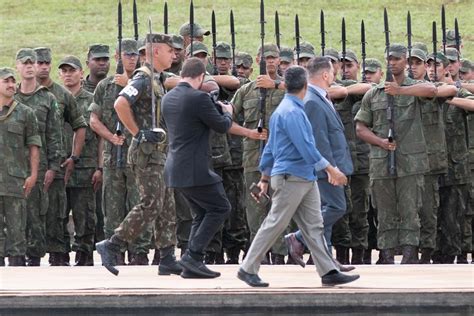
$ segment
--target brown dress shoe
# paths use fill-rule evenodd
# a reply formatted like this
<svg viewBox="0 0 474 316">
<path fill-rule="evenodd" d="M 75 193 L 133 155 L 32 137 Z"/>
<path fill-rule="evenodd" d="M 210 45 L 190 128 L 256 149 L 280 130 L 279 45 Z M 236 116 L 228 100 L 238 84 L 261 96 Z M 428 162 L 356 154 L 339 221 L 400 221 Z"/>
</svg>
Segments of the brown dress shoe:
<svg viewBox="0 0 474 316">
<path fill-rule="evenodd" d="M 294 233 L 293 233 L 286 235 L 284 238 L 286 245 L 288 249 L 289 257 L 290 257 L 298 264 L 303 267 L 305 267 L 305 262 L 303 261 L 304 245 L 296 239 L 296 237 Z"/>
</svg>

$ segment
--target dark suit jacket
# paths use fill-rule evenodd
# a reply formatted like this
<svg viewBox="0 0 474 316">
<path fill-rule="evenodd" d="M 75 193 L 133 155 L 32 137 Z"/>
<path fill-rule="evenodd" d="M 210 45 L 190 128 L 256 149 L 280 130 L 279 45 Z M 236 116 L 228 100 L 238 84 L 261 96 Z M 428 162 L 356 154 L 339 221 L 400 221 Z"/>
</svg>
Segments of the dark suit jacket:
<svg viewBox="0 0 474 316">
<path fill-rule="evenodd" d="M 304 99 L 305 105 L 305 111 L 312 126 L 313 134 L 316 142 L 316 146 L 321 155 L 329 161 L 331 165 L 338 167 L 345 175 L 350 175 L 353 171 L 353 167 L 350 152 L 344 133 L 344 127 L 339 115 L 328 101 L 313 88 L 309 85 L 307 93 Z M 317 174 L 318 178 L 327 178 L 327 173 L 320 170 Z"/>
<path fill-rule="evenodd" d="M 179 188 L 208 185 L 223 181 L 211 168 L 209 138 L 211 129 L 219 133 L 226 133 L 232 124 L 232 116 L 227 113 L 223 114 L 219 113 L 211 99 L 207 93 L 192 88 L 189 84 L 181 82 L 177 86 L 164 96 L 161 104 L 163 117 L 168 131 L 169 146 L 164 173 L 166 186 Z"/>
</svg>

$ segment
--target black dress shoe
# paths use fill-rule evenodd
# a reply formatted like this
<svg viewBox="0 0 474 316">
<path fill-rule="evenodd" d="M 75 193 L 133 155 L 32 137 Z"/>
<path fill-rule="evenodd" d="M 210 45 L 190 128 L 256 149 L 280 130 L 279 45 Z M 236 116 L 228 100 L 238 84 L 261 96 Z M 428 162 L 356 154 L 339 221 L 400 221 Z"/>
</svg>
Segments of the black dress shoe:
<svg viewBox="0 0 474 316">
<path fill-rule="evenodd" d="M 101 257 L 102 264 L 108 271 L 117 276 L 119 274 L 119 270 L 116 269 L 115 266 L 117 263 L 117 257 L 120 253 L 120 246 L 116 245 L 112 243 L 107 239 L 95 244 L 97 251 Z"/>
<path fill-rule="evenodd" d="M 322 284 L 327 286 L 331 286 L 348 283 L 357 280 L 361 276 L 357 275 L 347 275 L 342 273 L 335 270 L 334 270 L 323 276 L 322 277 Z"/>
<path fill-rule="evenodd" d="M 191 271 L 186 269 L 182 269 L 182 271 L 180 275 L 182 278 L 193 279 L 206 279 L 215 278 L 218 276 L 205 276 L 201 274 L 196 274 Z"/>
<path fill-rule="evenodd" d="M 238 278 L 246 283 L 250 286 L 255 287 L 268 287 L 270 283 L 263 282 L 257 274 L 251 274 L 246 272 L 241 268 L 240 268 L 237 275 Z"/>
<path fill-rule="evenodd" d="M 190 256 L 188 252 L 185 253 L 185 254 L 178 263 L 183 269 L 184 270 L 188 270 L 193 273 L 202 277 L 207 278 L 214 278 L 220 276 L 220 273 L 218 272 L 213 271 L 207 268 L 203 262 L 196 260 Z"/>
</svg>

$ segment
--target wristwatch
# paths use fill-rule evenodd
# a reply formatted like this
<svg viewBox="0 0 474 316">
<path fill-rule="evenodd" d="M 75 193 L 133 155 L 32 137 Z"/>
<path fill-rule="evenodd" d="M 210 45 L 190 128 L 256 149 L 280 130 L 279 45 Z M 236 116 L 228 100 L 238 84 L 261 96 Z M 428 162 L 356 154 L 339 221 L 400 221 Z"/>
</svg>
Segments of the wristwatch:
<svg viewBox="0 0 474 316">
<path fill-rule="evenodd" d="M 277 79 L 274 81 L 275 85 L 275 89 L 279 89 L 279 86 L 281 82 L 281 80 Z"/>
<path fill-rule="evenodd" d="M 76 156 L 73 155 L 72 154 L 69 158 L 76 164 L 80 161 L 80 158 Z"/>
</svg>

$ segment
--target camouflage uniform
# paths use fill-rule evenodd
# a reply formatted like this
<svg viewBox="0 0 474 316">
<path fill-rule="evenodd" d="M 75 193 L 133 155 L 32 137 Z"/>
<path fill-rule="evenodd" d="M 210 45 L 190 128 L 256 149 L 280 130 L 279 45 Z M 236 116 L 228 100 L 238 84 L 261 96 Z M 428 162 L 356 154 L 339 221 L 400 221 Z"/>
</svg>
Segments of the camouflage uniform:
<svg viewBox="0 0 474 316">
<path fill-rule="evenodd" d="M 387 250 L 390 257 L 390 249 L 400 246 L 418 247 L 420 230 L 418 213 L 422 203 L 422 194 L 424 182 L 423 174 L 429 170 L 428 159 L 422 125 L 419 98 L 397 94 L 394 98 L 394 117 L 395 135 L 397 143 L 397 148 L 395 152 L 397 176 L 390 176 L 388 170 L 388 151 L 377 146 L 371 145 L 369 158 L 370 164 L 370 188 L 374 204 L 378 211 L 378 245 L 380 249 Z M 387 119 L 387 96 L 384 91 L 384 86 L 382 83 L 365 94 L 359 111 L 354 119 L 369 127 L 375 135 L 382 138 L 387 138 L 389 127 L 389 123 Z M 417 82 L 406 77 L 401 86 L 413 85 Z"/>
<path fill-rule="evenodd" d="M 139 203 L 139 192 L 131 166 L 127 165 L 127 153 L 132 137 L 124 127 L 122 131 L 126 139 L 122 147 L 122 166 L 117 166 L 117 147 L 110 142 L 104 139 L 104 150 L 103 155 L 104 159 L 103 168 L 102 204 L 105 217 L 105 225 L 104 229 L 106 238 L 110 238 L 114 233 L 114 229 L 120 225 L 120 224 L 133 207 Z M 98 83 L 94 95 L 93 101 L 89 108 L 90 111 L 97 115 L 100 120 L 108 129 L 112 133 L 116 132 L 118 118 L 114 108 L 114 104 L 116 97 L 116 86 L 113 81 L 115 77 L 111 76 Z M 129 251 L 136 254 L 141 253 L 147 254 L 149 250 L 149 242 L 151 235 L 149 232 L 144 232 L 128 246 Z M 122 249 L 123 253 L 127 248 L 126 247 Z"/>
<path fill-rule="evenodd" d="M 250 238 L 249 243 L 251 243 L 270 208 L 270 203 L 264 207 L 261 206 L 252 198 L 248 189 L 253 182 L 257 183 L 260 179 L 260 174 L 258 167 L 260 156 L 260 141 L 243 138 L 243 161 L 244 175 L 245 197 L 247 220 L 250 232 Z M 260 111 L 259 100 L 260 93 L 255 81 L 244 85 L 237 91 L 232 100 L 234 107 L 234 117 L 238 117 L 241 112 L 244 117 L 244 122 L 243 126 L 249 129 L 256 129 L 258 124 Z M 275 89 L 267 89 L 265 104 L 265 121 L 269 122 L 270 116 L 284 97 L 284 91 Z M 287 252 L 282 235 L 272 247 L 272 253 L 285 256 Z"/>
<path fill-rule="evenodd" d="M 147 229 L 150 223 L 154 223 L 155 243 L 156 249 L 160 249 L 172 247 L 176 244 L 176 230 L 174 202 L 172 189 L 166 187 L 163 180 L 163 174 L 167 148 L 166 144 L 156 144 L 145 142 L 128 148 L 128 161 L 134 173 L 140 196 L 140 203 L 134 206 L 116 230 L 111 239 L 112 243 L 117 240 L 131 242 L 137 238 L 139 234 Z M 152 130 L 151 110 L 151 101 L 152 83 L 147 72 L 151 69 L 150 65 L 145 65 L 148 69 L 140 68 L 126 87 L 119 94 L 128 100 L 135 120 L 140 130 Z M 165 78 L 160 74 L 155 74 L 152 87 L 156 97 L 156 106 L 159 111 L 162 98 L 165 92 L 163 84 Z"/>
<path fill-rule="evenodd" d="M 58 127 L 62 126 L 61 123 L 60 114 L 56 99 L 46 88 L 38 85 L 34 92 L 27 94 L 22 93 L 19 87 L 15 96 L 16 100 L 34 109 L 38 122 L 42 145 L 40 155 L 40 165 L 38 174 L 37 185 L 35 186 L 27 199 L 27 249 L 26 253 L 28 257 L 42 258 L 46 252 L 46 237 L 45 233 L 46 217 L 49 201 L 48 194 L 43 191 L 43 183 L 46 170 L 53 170 L 60 173 L 60 161 L 63 156 L 62 139 L 62 130 Z"/>
<path fill-rule="evenodd" d="M 2 162 L 0 165 L 0 257 L 4 257 L 7 255 L 11 257 L 18 256 L 24 257 L 26 250 L 26 233 L 25 235 L 27 217 L 26 204 L 23 187 L 25 180 L 28 176 L 29 164 L 28 146 L 35 146 L 41 147 L 41 139 L 39 134 L 38 123 L 33 110 L 27 106 L 15 101 L 11 106 L 3 106 L 0 112 L 0 158 Z M 12 107 L 15 107 L 11 113 L 7 114 Z M 13 71 L 10 72 L 11 76 L 13 76 Z"/>
</svg>

